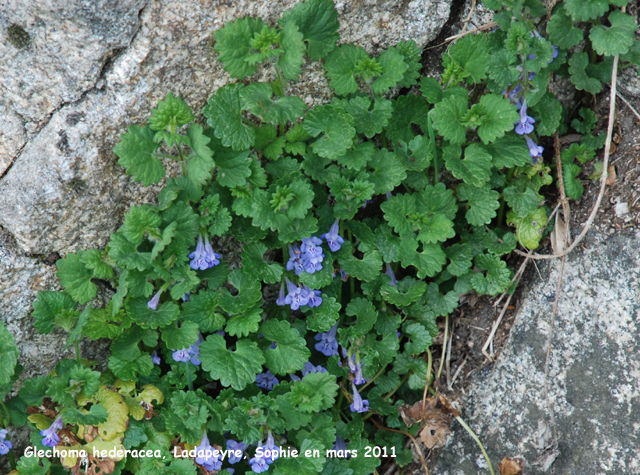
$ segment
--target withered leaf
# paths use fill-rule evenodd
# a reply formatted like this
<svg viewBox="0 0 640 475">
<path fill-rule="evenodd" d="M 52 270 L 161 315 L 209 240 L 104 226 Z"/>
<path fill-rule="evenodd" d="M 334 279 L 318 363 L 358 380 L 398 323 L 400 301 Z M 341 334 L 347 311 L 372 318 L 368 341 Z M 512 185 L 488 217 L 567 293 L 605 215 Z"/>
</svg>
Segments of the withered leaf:
<svg viewBox="0 0 640 475">
<path fill-rule="evenodd" d="M 525 465 L 525 461 L 521 458 L 510 458 L 504 457 L 498 465 L 500 471 L 500 475 L 523 475 L 523 469 Z"/>
</svg>

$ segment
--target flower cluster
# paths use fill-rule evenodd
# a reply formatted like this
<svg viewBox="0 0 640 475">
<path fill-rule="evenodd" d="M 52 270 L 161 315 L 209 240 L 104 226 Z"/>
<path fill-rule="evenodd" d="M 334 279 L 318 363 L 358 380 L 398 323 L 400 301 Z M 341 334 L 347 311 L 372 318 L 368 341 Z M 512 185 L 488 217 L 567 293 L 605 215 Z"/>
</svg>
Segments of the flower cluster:
<svg viewBox="0 0 640 475">
<path fill-rule="evenodd" d="M 203 243 L 202 236 L 199 236 L 195 251 L 189 254 L 188 256 L 191 260 L 190 265 L 193 270 L 206 270 L 219 264 L 220 262 L 221 255 L 214 252 L 207 236 L 204 239 L 204 245 Z"/>
<path fill-rule="evenodd" d="M 285 289 L 282 283 L 276 303 L 278 306 L 290 305 L 291 310 L 297 310 L 301 307 L 307 305 L 311 308 L 319 306 L 322 302 L 321 291 L 311 289 L 305 285 L 300 286 L 294 284 L 287 278 L 285 277 L 288 293 L 285 297 Z"/>
<path fill-rule="evenodd" d="M 5 455 L 9 452 L 12 447 L 12 442 L 6 440 L 8 433 L 7 429 L 0 429 L 0 455 Z"/>
<path fill-rule="evenodd" d="M 209 441 L 205 430 L 200 444 L 196 448 L 196 457 L 195 462 L 203 467 L 210 472 L 214 471 L 218 471 L 222 469 L 222 462 L 219 456 L 215 454 L 214 450 Z"/>
<path fill-rule="evenodd" d="M 336 220 L 328 233 L 322 234 L 320 238 L 314 236 L 302 239 L 301 245 L 289 245 L 289 259 L 286 266 L 287 270 L 291 271 L 294 270 L 296 275 L 300 275 L 303 270 L 310 274 L 323 269 L 322 262 L 325 256 L 321 247 L 322 239 L 324 239 L 333 253 L 339 250 L 344 240 L 339 234 L 339 220 Z"/>
<path fill-rule="evenodd" d="M 315 349 L 319 351 L 328 357 L 338 354 L 338 348 L 339 344 L 336 338 L 337 328 L 337 322 L 328 332 L 322 333 L 315 335 L 315 340 L 319 342 L 315 344 Z"/>
<path fill-rule="evenodd" d="M 249 460 L 250 467 L 254 473 L 261 473 L 268 470 L 269 466 L 279 457 L 279 449 L 275 446 L 275 442 L 272 433 L 269 431 L 266 444 L 258 446 L 258 448 L 263 448 L 261 452 Z"/>
<path fill-rule="evenodd" d="M 256 385 L 261 388 L 269 390 L 272 390 L 274 386 L 278 384 L 279 382 L 275 375 L 273 375 L 269 369 L 264 373 L 258 374 L 256 377 Z"/>
<path fill-rule="evenodd" d="M 55 447 L 60 440 L 60 438 L 57 433 L 63 426 L 63 422 L 61 417 L 58 417 L 49 428 L 40 431 L 40 435 L 43 436 L 42 443 L 43 446 L 51 447 Z"/>
<path fill-rule="evenodd" d="M 200 351 L 200 345 L 204 340 L 201 334 L 198 332 L 198 338 L 195 343 L 188 347 L 178 350 L 172 350 L 173 352 L 172 356 L 175 362 L 184 362 L 191 361 L 192 364 L 197 366 L 201 364 L 201 360 L 199 359 Z"/>
</svg>

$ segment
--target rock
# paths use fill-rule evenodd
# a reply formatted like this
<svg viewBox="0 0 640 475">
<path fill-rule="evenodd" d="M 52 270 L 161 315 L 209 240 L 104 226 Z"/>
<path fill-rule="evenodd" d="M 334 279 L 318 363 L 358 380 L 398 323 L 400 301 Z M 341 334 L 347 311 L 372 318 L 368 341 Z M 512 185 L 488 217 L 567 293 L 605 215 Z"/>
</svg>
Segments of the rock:
<svg viewBox="0 0 640 475">
<path fill-rule="evenodd" d="M 607 473 L 639 474 L 640 469 L 640 344 L 638 340 L 640 305 L 640 252 L 636 243 L 640 235 L 607 237 L 598 234 L 589 238 L 587 250 L 573 253 L 567 258 L 555 326 L 549 368 L 549 405 L 544 398 L 544 372 L 550 321 L 559 273 L 560 261 L 539 265 L 544 279 L 533 284 L 519 310 L 507 344 L 494 367 L 478 377 L 465 398 L 465 409 L 462 416 L 483 442 L 495 468 L 503 457 L 523 457 L 527 464 L 523 473 L 530 475 L 546 473 L 593 475 Z M 437 475 L 477 474 L 484 460 L 477 445 L 461 427 L 454 422 L 455 430 L 432 472 Z"/>
</svg>

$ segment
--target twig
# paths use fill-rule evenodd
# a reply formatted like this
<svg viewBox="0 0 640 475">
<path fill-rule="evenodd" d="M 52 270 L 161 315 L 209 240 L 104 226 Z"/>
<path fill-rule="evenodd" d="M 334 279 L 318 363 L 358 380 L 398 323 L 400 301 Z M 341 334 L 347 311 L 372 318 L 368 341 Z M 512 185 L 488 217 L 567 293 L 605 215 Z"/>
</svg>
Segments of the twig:
<svg viewBox="0 0 640 475">
<path fill-rule="evenodd" d="M 470 10 L 468 15 L 464 22 L 462 29 L 462 32 L 465 32 L 468 25 L 475 10 L 476 6 L 476 0 L 472 0 L 472 2 Z"/>
<path fill-rule="evenodd" d="M 572 244 L 564 251 L 560 253 L 548 255 L 538 254 L 527 254 L 519 250 L 515 250 L 516 253 L 523 256 L 527 256 L 532 259 L 553 259 L 563 257 L 571 253 L 584 238 L 586 234 L 593 224 L 604 195 L 608 173 L 608 168 L 615 117 L 615 101 L 617 90 L 617 73 L 619 56 L 615 56 L 613 61 L 612 72 L 609 115 L 603 163 L 603 167 L 600 190 L 593 208 L 590 215 L 581 232 Z"/>
<path fill-rule="evenodd" d="M 637 118 L 639 121 L 640 119 L 640 113 L 623 97 L 620 93 L 616 91 L 616 93 L 617 97 L 621 99 L 626 106 L 630 109 Z"/>
<path fill-rule="evenodd" d="M 462 363 L 457 369 L 448 387 L 449 390 L 452 390 L 452 387 L 459 374 L 465 365 L 467 361 L 466 357 L 465 359 Z"/>
<path fill-rule="evenodd" d="M 493 357 L 489 355 L 486 350 L 492 342 L 497 329 L 500 324 L 505 313 L 514 294 L 510 294 L 498 318 L 494 324 L 492 328 L 491 332 L 482 349 L 482 352 L 489 361 L 493 361 Z"/>
<path fill-rule="evenodd" d="M 446 369 L 447 386 L 450 386 L 450 366 L 451 352 L 453 337 L 453 324 L 452 326 L 452 331 L 449 342 L 447 352 L 445 365 Z"/>
<path fill-rule="evenodd" d="M 424 51 L 438 48 L 450 42 L 465 36 L 471 34 L 490 28 L 497 26 L 497 22 L 491 22 L 482 26 L 447 38 L 441 43 L 424 49 Z"/>
<path fill-rule="evenodd" d="M 566 236 L 566 240 L 563 245 L 571 241 L 570 226 L 570 207 L 566 195 L 563 174 L 563 170 L 561 156 L 561 148 L 557 130 L 554 134 L 554 143 L 557 173 L 560 196 L 560 201 L 562 205 L 565 224 L 567 232 Z"/>
<path fill-rule="evenodd" d="M 449 317 L 448 313 L 445 317 L 445 331 L 443 340 L 443 344 L 441 360 L 436 378 L 436 380 L 439 380 L 442 372 L 443 366 L 445 359 L 447 344 L 448 333 L 449 321 Z"/>
<path fill-rule="evenodd" d="M 491 475 L 495 475 L 491 462 L 489 458 L 481 441 L 473 431 L 464 421 L 460 416 L 457 416 L 456 419 L 463 427 L 476 442 L 480 448 L 488 464 Z"/>
<path fill-rule="evenodd" d="M 410 433 L 403 431 L 386 427 L 385 427 L 380 424 L 373 418 L 371 420 L 379 429 L 398 433 L 402 434 L 410 438 L 414 444 L 417 452 L 421 460 L 425 473 L 425 475 L 429 475 L 428 467 L 424 458 L 422 454 L 420 447 L 415 439 Z"/>
</svg>

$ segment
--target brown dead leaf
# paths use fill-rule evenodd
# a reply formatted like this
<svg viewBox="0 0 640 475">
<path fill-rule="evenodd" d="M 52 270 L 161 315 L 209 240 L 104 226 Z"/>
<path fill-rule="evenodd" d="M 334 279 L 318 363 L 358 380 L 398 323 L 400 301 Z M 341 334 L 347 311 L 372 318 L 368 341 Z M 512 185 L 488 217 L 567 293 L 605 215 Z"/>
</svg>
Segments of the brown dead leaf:
<svg viewBox="0 0 640 475">
<path fill-rule="evenodd" d="M 448 416 L 438 409 L 429 408 L 425 413 L 424 422 L 423 420 L 424 426 L 419 434 L 420 439 L 428 449 L 430 449 L 443 446 L 446 442 L 447 437 L 451 431 L 449 428 L 450 420 Z"/>
<path fill-rule="evenodd" d="M 516 458 L 512 459 L 510 458 L 504 457 L 498 465 L 500 471 L 500 475 L 522 475 L 525 464 L 525 461 L 521 458 Z"/>
<path fill-rule="evenodd" d="M 556 214 L 555 219 L 555 224 L 550 236 L 551 243 L 554 254 L 560 254 L 565 250 L 567 242 L 567 234 L 566 225 L 563 220 L 559 216 L 559 214 Z"/>
<path fill-rule="evenodd" d="M 607 170 L 607 174 L 606 185 L 611 186 L 615 183 L 616 179 L 616 170 L 614 165 L 609 165 Z"/>
</svg>

